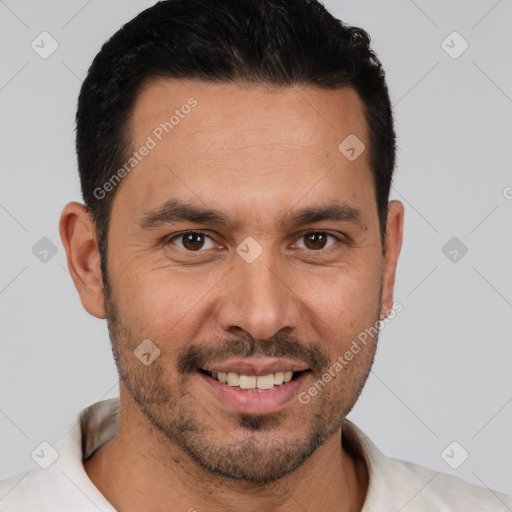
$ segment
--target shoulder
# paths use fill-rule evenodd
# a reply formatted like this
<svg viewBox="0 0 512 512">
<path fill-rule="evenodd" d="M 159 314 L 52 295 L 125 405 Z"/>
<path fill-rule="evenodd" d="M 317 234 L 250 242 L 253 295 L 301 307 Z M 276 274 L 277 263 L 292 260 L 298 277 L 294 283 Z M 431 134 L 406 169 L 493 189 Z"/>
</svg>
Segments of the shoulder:
<svg viewBox="0 0 512 512">
<path fill-rule="evenodd" d="M 113 512 L 114 510 L 88 477 L 82 461 L 98 447 L 112 438 L 117 433 L 119 417 L 119 399 L 111 399 L 91 405 L 79 413 L 54 448 L 50 446 L 42 448 L 41 454 L 45 463 L 9 477 L 0 481 L 0 511 L 11 512 L 56 512 L 73 510 L 73 512 Z M 45 455 L 52 455 L 51 459 L 44 459 Z"/>
<path fill-rule="evenodd" d="M 457 477 L 433 470 L 408 462 L 388 457 L 386 466 L 390 484 L 401 503 L 400 508 L 403 512 L 420 512 L 434 510 L 438 512 L 473 512 L 485 510 L 487 512 L 504 512 L 512 510 L 512 497 L 485 487 L 477 486 Z M 402 492 L 395 492 L 401 487 Z"/>
<path fill-rule="evenodd" d="M 39 467 L 35 467 L 7 478 L 0 481 L 0 510 L 7 512 L 56 512 L 73 510 L 73 512 L 113 512 L 113 508 L 85 476 L 71 468 L 64 468 L 57 464 L 45 470 Z"/>
<path fill-rule="evenodd" d="M 485 487 L 478 486 L 451 475 L 429 469 L 419 465 L 384 455 L 360 429 L 347 420 L 343 428 L 344 441 L 350 444 L 365 460 L 369 475 L 369 483 L 366 501 L 362 512 L 385 512 L 389 511 L 414 512 L 479 512 L 483 510 L 487 512 L 510 512 L 512 508 L 512 497 Z"/>
<path fill-rule="evenodd" d="M 26 507 L 31 506 L 30 510 L 40 510 L 37 506 L 45 501 L 42 493 L 44 488 L 51 489 L 56 487 L 44 477 L 49 474 L 42 473 L 41 468 L 32 468 L 26 471 L 18 473 L 0 481 L 0 501 L 1 511 L 5 508 L 10 512 L 17 512 L 22 510 L 26 510 Z"/>
</svg>

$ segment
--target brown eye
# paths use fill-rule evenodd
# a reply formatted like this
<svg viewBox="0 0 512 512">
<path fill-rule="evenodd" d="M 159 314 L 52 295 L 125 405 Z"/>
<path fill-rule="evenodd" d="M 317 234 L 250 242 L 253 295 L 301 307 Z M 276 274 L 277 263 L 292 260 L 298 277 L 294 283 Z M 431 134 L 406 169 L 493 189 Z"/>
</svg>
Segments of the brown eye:
<svg viewBox="0 0 512 512">
<path fill-rule="evenodd" d="M 192 231 L 179 234 L 173 237 L 169 241 L 169 243 L 175 243 L 176 240 L 181 242 L 181 244 L 177 243 L 175 244 L 184 249 L 193 252 L 197 252 L 205 248 L 205 243 L 209 240 L 211 245 L 213 245 L 209 236 L 203 233 L 199 232 Z M 212 247 L 206 247 L 207 249 Z"/>
<path fill-rule="evenodd" d="M 203 235 L 196 233 L 191 233 L 189 234 L 183 235 L 182 240 L 183 238 L 183 245 L 186 249 L 191 250 L 196 250 L 201 249 L 204 244 L 204 239 Z"/>
<path fill-rule="evenodd" d="M 305 248 L 315 251 L 321 250 L 331 246 L 332 244 L 331 242 L 328 246 L 329 238 L 336 240 L 335 236 L 328 233 L 319 231 L 314 232 L 306 233 L 301 237 L 301 241 L 303 238 Z"/>
</svg>

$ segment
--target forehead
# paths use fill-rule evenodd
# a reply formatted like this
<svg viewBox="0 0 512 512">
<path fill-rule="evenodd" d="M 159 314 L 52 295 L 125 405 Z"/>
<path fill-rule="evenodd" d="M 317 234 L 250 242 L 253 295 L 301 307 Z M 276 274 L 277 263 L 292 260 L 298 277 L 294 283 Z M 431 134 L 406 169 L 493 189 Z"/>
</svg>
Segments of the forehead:
<svg viewBox="0 0 512 512">
<path fill-rule="evenodd" d="M 322 142 L 336 142 L 349 129 L 361 138 L 366 138 L 367 127 L 363 111 L 363 104 L 355 89 L 349 88 L 330 90 L 309 86 L 305 87 L 291 86 L 271 86 L 259 84 L 212 83 L 195 80 L 176 80 L 159 78 L 152 80 L 143 85 L 136 99 L 131 119 L 132 137 L 134 141 L 141 140 L 148 134 L 158 130 L 161 123 L 170 122 L 172 137 L 177 143 L 184 137 L 191 143 L 198 142 L 198 148 L 207 135 L 214 149 L 223 149 L 214 142 L 224 143 L 227 136 L 235 143 L 250 145 L 256 139 L 265 139 L 274 144 L 293 142 L 305 148 L 318 149 Z M 187 105 L 191 102 L 198 103 L 191 110 Z M 272 138 L 278 134 L 278 141 Z"/>
<path fill-rule="evenodd" d="M 374 196 L 373 186 L 367 150 L 352 162 L 340 152 L 339 145 L 349 136 L 355 136 L 368 148 L 367 126 L 362 103 L 357 93 L 351 88 L 328 90 L 312 87 L 270 87 L 262 85 L 249 85 L 158 79 L 144 85 L 139 93 L 133 109 L 129 127 L 133 149 L 137 151 L 145 146 L 151 147 L 123 183 L 119 193 L 134 211 L 154 207 L 175 196 L 206 203 L 219 209 L 230 205 L 238 210 L 248 201 L 260 210 L 271 204 L 285 209 L 305 197 L 312 199 L 325 194 L 336 200 L 341 195 L 346 200 Z"/>
</svg>

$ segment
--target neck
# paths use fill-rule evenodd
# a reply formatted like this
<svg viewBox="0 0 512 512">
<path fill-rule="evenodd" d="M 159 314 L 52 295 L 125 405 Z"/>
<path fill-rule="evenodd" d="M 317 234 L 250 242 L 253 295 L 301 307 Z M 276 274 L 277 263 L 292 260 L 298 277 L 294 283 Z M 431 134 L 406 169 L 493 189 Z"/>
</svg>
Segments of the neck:
<svg viewBox="0 0 512 512">
<path fill-rule="evenodd" d="M 337 432 L 300 467 L 285 477 L 270 484 L 258 484 L 233 480 L 212 473 L 200 466 L 185 453 L 152 427 L 136 407 L 124 405 L 121 399 L 121 421 L 117 435 L 93 454 L 84 464 L 86 472 L 93 483 L 119 512 L 128 512 L 145 509 L 156 512 L 174 510 L 186 510 L 203 512 L 244 510 L 248 512 L 290 512 L 302 509 L 314 512 L 329 510 L 343 512 L 356 512 L 362 509 L 368 483 L 368 474 L 364 461 L 350 450 L 344 449 L 341 442 L 341 431 Z"/>
</svg>

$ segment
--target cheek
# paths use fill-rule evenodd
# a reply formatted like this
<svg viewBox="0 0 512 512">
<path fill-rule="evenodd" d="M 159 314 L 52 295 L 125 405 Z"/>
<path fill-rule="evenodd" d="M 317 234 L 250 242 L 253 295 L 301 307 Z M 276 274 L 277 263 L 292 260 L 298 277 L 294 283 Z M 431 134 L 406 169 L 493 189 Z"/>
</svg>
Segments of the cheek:
<svg viewBox="0 0 512 512">
<path fill-rule="evenodd" d="M 156 269 L 147 267 L 142 263 L 132 265 L 130 268 L 118 273 L 113 296 L 119 311 L 122 322 L 130 326 L 131 331 L 137 336 L 143 339 L 147 337 L 157 342 L 166 342 L 170 339 L 178 340 L 183 338 L 186 342 L 193 334 L 194 326 L 197 322 L 197 318 L 208 301 L 208 292 L 215 285 L 214 275 L 204 275 L 200 278 L 190 275 L 186 276 L 175 270 L 160 268 Z"/>
<path fill-rule="evenodd" d="M 346 273 L 333 276 L 321 286 L 311 286 L 315 283 L 310 280 L 310 285 L 303 293 L 305 308 L 316 332 L 334 357 L 345 352 L 355 338 L 367 328 L 373 326 L 379 318 L 380 306 L 380 294 L 381 276 L 380 269 L 375 268 L 370 272 L 355 274 Z"/>
<path fill-rule="evenodd" d="M 382 274 L 380 263 L 377 257 L 368 257 L 356 255 L 338 268 L 328 269 L 326 273 L 316 275 L 312 272 L 304 281 L 304 294 L 309 288 L 309 295 L 317 302 L 324 302 L 323 306 L 341 310 L 347 309 L 355 310 L 359 307 L 363 309 L 378 298 Z"/>
</svg>

